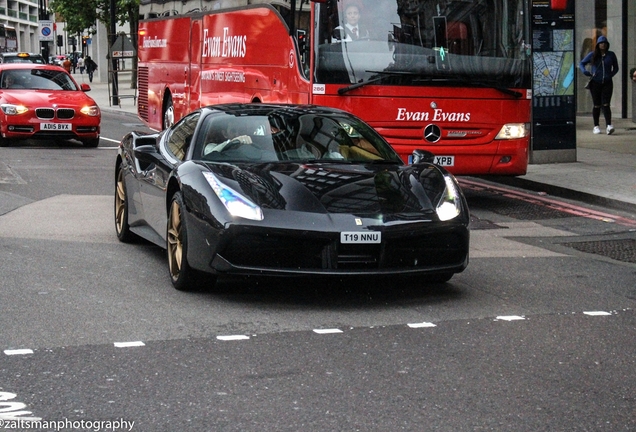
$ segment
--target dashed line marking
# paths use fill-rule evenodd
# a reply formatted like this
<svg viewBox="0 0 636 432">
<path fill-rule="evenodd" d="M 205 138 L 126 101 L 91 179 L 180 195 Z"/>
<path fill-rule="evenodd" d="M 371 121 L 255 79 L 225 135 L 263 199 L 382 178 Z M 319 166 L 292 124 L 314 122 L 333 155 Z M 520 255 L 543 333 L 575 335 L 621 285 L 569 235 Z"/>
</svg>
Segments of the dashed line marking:
<svg viewBox="0 0 636 432">
<path fill-rule="evenodd" d="M 215 338 L 222 341 L 228 341 L 249 340 L 251 336 L 243 335 L 219 335 Z M 137 347 L 145 346 L 145 343 L 141 341 L 131 341 L 127 342 L 114 342 L 114 346 L 118 348 Z M 8 349 L 3 351 L 5 355 L 23 355 L 34 354 L 33 349 Z M 526 320 L 525 316 L 513 315 L 503 315 L 495 317 L 494 321 L 513 321 Z M 313 332 L 321 335 L 328 334 L 335 334 L 344 333 L 343 330 L 336 328 L 325 328 L 323 329 L 312 329 Z M 411 323 L 405 324 L 410 328 L 430 328 L 437 327 L 437 325 L 431 322 L 422 322 L 418 323 Z M 610 316 L 614 314 L 606 311 L 584 311 L 583 314 L 590 316 Z M 628 308 L 627 309 L 623 309 L 623 311 L 628 311 L 632 309 Z"/>
<path fill-rule="evenodd" d="M 114 346 L 118 348 L 137 347 L 144 346 L 146 345 L 141 341 L 131 341 L 129 342 L 116 342 L 115 341 Z"/>
</svg>

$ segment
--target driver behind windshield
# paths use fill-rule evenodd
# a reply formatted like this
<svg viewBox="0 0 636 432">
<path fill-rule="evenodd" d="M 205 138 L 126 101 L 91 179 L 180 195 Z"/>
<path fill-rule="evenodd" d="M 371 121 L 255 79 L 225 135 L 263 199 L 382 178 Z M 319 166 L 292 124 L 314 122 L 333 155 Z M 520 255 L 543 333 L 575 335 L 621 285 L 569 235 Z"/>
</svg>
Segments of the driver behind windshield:
<svg viewBox="0 0 636 432">
<path fill-rule="evenodd" d="M 214 142 L 215 139 L 209 135 L 210 139 L 205 145 L 202 155 L 206 155 L 214 151 L 219 152 L 232 143 L 237 145 L 244 144 L 252 144 L 251 134 L 252 136 L 255 132 L 255 127 L 249 119 L 239 118 L 229 118 L 221 132 L 221 142 Z M 218 140 L 218 134 L 216 139 Z"/>
</svg>

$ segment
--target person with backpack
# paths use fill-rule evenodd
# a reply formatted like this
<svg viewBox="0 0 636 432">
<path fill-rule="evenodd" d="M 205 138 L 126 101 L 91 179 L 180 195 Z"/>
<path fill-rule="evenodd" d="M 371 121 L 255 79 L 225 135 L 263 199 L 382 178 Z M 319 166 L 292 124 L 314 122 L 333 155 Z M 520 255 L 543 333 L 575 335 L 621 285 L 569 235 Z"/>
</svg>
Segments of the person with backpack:
<svg viewBox="0 0 636 432">
<path fill-rule="evenodd" d="M 96 63 L 94 62 L 90 56 L 86 56 L 84 63 L 89 79 L 90 82 L 94 81 L 93 80 L 93 75 L 95 71 L 98 67 Z"/>
</svg>

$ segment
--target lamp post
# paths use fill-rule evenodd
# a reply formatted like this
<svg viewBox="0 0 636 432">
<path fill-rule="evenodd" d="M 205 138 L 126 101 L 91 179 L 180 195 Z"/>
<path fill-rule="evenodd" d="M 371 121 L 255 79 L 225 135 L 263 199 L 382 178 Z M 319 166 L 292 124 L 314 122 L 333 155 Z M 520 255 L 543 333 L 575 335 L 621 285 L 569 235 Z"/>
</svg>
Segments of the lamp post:
<svg viewBox="0 0 636 432">
<path fill-rule="evenodd" d="M 112 105 L 119 105 L 118 84 L 118 73 L 117 75 L 118 63 L 117 59 L 113 55 L 113 47 L 115 43 L 117 37 L 116 32 L 116 4 L 115 0 L 110 0 L 109 4 L 110 8 L 109 13 L 110 18 L 109 23 L 109 31 L 110 35 L 109 42 L 109 54 L 113 71 L 112 76 L 112 85 L 113 89 L 112 100 Z"/>
<path fill-rule="evenodd" d="M 46 6 L 46 0 L 39 0 L 38 8 L 39 18 L 41 20 L 49 20 L 49 15 Z M 49 56 L 49 41 L 41 41 L 41 53 L 43 58 L 48 62 Z"/>
</svg>

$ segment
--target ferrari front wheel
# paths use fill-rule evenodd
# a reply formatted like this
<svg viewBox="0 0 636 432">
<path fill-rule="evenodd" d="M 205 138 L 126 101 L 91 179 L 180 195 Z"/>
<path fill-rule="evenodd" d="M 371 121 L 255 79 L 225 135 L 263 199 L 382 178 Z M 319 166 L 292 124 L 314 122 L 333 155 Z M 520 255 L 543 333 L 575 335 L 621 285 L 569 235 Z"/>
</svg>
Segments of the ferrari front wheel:
<svg viewBox="0 0 636 432">
<path fill-rule="evenodd" d="M 167 235 L 167 250 L 169 270 L 173 286 L 178 290 L 186 291 L 192 289 L 196 283 L 195 278 L 195 271 L 188 265 L 187 256 L 188 243 L 187 230 L 185 220 L 185 209 L 181 193 L 177 192 L 173 197 L 169 209 Z"/>
<path fill-rule="evenodd" d="M 124 170 L 120 164 L 117 171 L 114 204 L 115 226 L 118 239 L 122 242 L 131 242 L 136 236 L 130 231 L 130 227 L 128 221 L 128 200 L 124 175 Z"/>
</svg>

